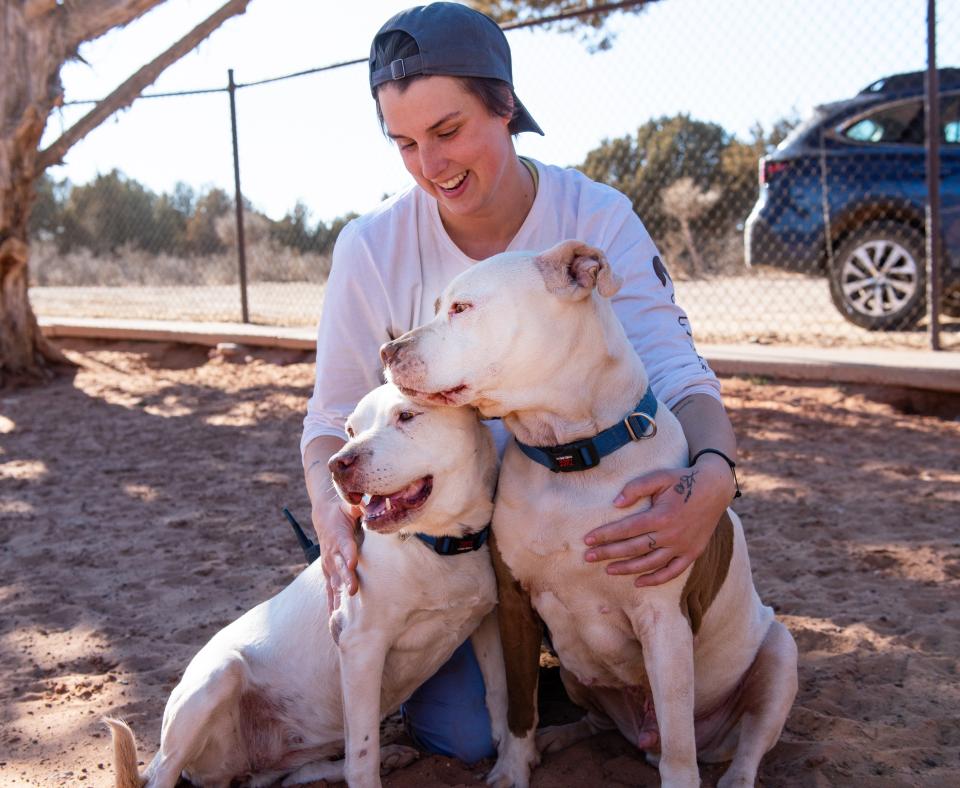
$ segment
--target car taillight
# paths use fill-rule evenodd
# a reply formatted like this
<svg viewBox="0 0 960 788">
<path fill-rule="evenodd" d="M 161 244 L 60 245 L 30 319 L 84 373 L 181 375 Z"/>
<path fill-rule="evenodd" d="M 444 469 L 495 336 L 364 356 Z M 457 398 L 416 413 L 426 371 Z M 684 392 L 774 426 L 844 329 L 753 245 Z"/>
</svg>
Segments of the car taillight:
<svg viewBox="0 0 960 788">
<path fill-rule="evenodd" d="M 761 186 L 769 183 L 774 175 L 788 168 L 791 162 L 786 161 L 778 161 L 763 159 L 760 161 L 759 172 L 760 184 Z"/>
</svg>

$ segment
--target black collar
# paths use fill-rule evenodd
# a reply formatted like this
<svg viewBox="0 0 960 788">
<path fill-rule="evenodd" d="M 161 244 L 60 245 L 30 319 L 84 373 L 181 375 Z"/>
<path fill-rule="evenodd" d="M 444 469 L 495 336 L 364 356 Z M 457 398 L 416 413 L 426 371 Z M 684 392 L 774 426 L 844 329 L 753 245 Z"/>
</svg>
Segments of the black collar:
<svg viewBox="0 0 960 788">
<path fill-rule="evenodd" d="M 413 534 L 419 539 L 433 549 L 438 555 L 449 556 L 479 550 L 488 540 L 491 529 L 489 524 L 481 530 L 462 537 L 443 536 L 435 537 L 419 533 Z M 313 563 L 320 555 L 319 545 L 314 543 L 307 537 L 299 523 L 285 506 L 282 512 L 291 525 L 304 552 L 308 564 Z"/>
<path fill-rule="evenodd" d="M 443 536 L 437 537 L 415 532 L 416 537 L 429 546 L 439 555 L 450 556 L 478 550 L 487 542 L 491 528 L 489 524 L 481 530 L 462 537 Z"/>
<path fill-rule="evenodd" d="M 572 472 L 586 470 L 598 466 L 602 457 L 610 454 L 628 443 L 655 436 L 657 429 L 655 419 L 658 403 L 649 385 L 637 407 L 620 422 L 592 437 L 561 445 L 545 447 L 533 447 L 517 441 L 518 446 L 530 458 L 554 472 Z"/>
</svg>

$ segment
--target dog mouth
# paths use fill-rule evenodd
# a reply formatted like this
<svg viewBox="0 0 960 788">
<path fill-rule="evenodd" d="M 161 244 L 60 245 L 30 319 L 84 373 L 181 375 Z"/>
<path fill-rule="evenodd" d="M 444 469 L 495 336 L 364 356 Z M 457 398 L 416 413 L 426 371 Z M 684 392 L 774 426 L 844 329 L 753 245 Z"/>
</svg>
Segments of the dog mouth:
<svg viewBox="0 0 960 788">
<path fill-rule="evenodd" d="M 452 388 L 434 392 L 427 392 L 410 388 L 397 384 L 401 392 L 415 401 L 424 402 L 435 405 L 458 405 L 462 403 L 463 398 L 459 396 L 468 389 L 465 383 Z"/>
<path fill-rule="evenodd" d="M 345 496 L 350 503 L 359 507 L 363 513 L 362 518 L 364 525 L 376 531 L 381 530 L 407 519 L 414 512 L 422 508 L 432 492 L 433 484 L 433 477 L 429 475 L 415 480 L 399 490 L 385 494 L 373 493 L 366 491 L 348 491 Z"/>
</svg>

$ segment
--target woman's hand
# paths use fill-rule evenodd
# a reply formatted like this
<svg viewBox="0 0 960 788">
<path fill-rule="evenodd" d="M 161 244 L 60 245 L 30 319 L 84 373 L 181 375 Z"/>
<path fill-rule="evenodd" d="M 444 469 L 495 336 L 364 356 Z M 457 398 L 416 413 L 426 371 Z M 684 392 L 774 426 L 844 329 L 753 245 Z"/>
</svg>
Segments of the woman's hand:
<svg viewBox="0 0 960 788">
<path fill-rule="evenodd" d="M 338 498 L 312 507 L 312 522 L 318 537 L 321 564 L 326 582 L 328 613 L 339 607 L 341 593 L 345 589 L 349 596 L 355 594 L 360 586 L 356 570 L 359 554 L 357 535 L 359 527 L 358 519 L 361 513 L 359 507 L 351 506 Z"/>
<path fill-rule="evenodd" d="M 304 476 L 306 487 L 311 503 L 311 519 L 319 541 L 321 566 L 325 577 L 329 613 L 338 607 L 342 589 L 346 589 L 350 596 L 358 591 L 359 581 L 356 571 L 358 560 L 358 522 L 361 510 L 344 502 L 335 492 L 328 468 L 329 459 L 346 445 L 343 439 L 332 436 L 319 436 L 309 443 L 304 453 Z"/>
<path fill-rule="evenodd" d="M 642 498 L 652 497 L 651 509 L 633 514 L 593 530 L 585 536 L 587 561 L 596 562 L 616 560 L 605 568 L 609 575 L 637 574 L 634 584 L 639 588 L 658 585 L 678 577 L 704 551 L 727 505 L 732 501 L 735 485 L 731 469 L 723 459 L 713 454 L 703 454 L 692 468 L 658 471 L 636 478 L 627 483 L 613 503 L 617 508 L 629 508 Z"/>
</svg>

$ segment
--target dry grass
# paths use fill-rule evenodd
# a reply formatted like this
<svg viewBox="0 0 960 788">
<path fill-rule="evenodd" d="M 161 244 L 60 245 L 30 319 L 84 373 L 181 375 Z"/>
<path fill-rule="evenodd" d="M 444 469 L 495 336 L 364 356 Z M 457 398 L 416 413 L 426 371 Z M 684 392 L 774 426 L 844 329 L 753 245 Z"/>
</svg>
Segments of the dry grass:
<svg viewBox="0 0 960 788">
<path fill-rule="evenodd" d="M 206 256 L 186 257 L 150 253 L 138 248 L 125 246 L 106 256 L 97 256 L 85 249 L 60 253 L 53 243 L 35 242 L 31 248 L 31 286 L 50 287 L 197 286 L 229 285 L 239 282 L 237 254 L 233 252 Z M 304 253 L 263 240 L 248 245 L 246 260 L 248 282 L 304 282 L 320 284 L 326 281 L 330 267 L 330 256 Z"/>
</svg>

